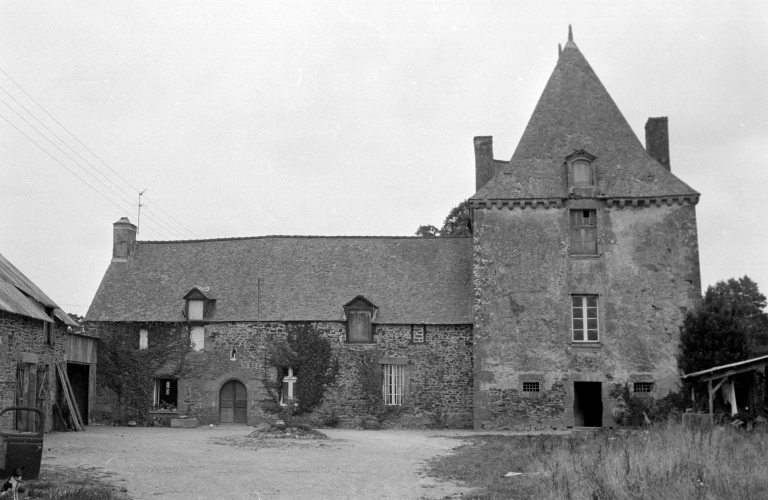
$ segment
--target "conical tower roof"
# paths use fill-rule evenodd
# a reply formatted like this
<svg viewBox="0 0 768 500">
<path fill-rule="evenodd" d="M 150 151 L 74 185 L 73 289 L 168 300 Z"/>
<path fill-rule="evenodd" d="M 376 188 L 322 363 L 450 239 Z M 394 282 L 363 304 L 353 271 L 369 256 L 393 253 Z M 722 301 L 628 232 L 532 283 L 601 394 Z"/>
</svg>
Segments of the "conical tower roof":
<svg viewBox="0 0 768 500">
<path fill-rule="evenodd" d="M 594 161 L 597 197 L 610 198 L 651 198 L 677 196 L 698 196 L 698 193 L 649 156 L 599 79 L 570 36 L 508 166 L 496 175 L 473 196 L 471 200 L 547 199 L 568 197 L 567 172 L 564 158 L 577 150 L 584 150 L 598 158 Z"/>
</svg>

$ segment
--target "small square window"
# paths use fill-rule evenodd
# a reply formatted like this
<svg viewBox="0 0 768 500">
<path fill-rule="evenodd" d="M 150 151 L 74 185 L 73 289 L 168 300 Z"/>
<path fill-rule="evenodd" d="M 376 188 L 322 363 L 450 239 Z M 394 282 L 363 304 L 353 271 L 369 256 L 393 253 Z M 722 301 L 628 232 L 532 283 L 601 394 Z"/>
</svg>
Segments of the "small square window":
<svg viewBox="0 0 768 500">
<path fill-rule="evenodd" d="M 412 343 L 424 343 L 426 338 L 426 325 L 411 325 L 411 332 L 412 340 L 411 338 Z"/>
<path fill-rule="evenodd" d="M 594 295 L 572 295 L 572 338 L 573 342 L 599 342 L 598 316 L 598 297 Z"/>
<path fill-rule="evenodd" d="M 523 392 L 533 393 L 537 393 L 541 391 L 540 390 L 539 382 L 523 382 Z"/>
<path fill-rule="evenodd" d="M 653 382 L 635 382 L 633 385 L 633 393 L 649 393 L 653 391 Z"/>
</svg>

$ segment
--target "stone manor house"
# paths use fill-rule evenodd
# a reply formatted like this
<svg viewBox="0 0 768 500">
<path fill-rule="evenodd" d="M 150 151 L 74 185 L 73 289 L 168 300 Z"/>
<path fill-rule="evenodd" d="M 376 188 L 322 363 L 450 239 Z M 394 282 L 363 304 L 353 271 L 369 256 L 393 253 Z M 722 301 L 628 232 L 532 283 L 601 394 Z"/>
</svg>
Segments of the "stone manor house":
<svg viewBox="0 0 768 500">
<path fill-rule="evenodd" d="M 362 352 L 375 352 L 382 373 L 381 401 L 399 408 L 394 425 L 423 425 L 437 409 L 449 415 L 449 425 L 488 429 L 517 429 L 615 425 L 612 414 L 627 386 L 637 396 L 660 398 L 679 386 L 676 356 L 683 315 L 701 299 L 695 206 L 700 195 L 671 172 L 666 118 L 648 119 L 644 148 L 570 36 L 510 161 L 494 160 L 491 137 L 475 137 L 476 191 L 470 199 L 472 237 L 321 237 L 279 236 L 164 242 L 136 241 L 136 227 L 124 218 L 114 224 L 113 258 L 86 317 L 88 333 L 94 336 L 120 336 L 137 349 L 157 349 L 169 337 L 189 338 L 193 346 L 182 364 L 172 362 L 155 372 L 155 402 L 198 417 L 204 423 L 254 423 L 266 418 L 264 373 L 285 378 L 285 399 L 302 375 L 265 365 L 265 352 L 293 323 L 309 322 L 327 338 L 340 362 L 339 374 L 315 412 L 319 416 L 335 413 L 348 426 L 365 418 L 355 360 Z"/>
</svg>

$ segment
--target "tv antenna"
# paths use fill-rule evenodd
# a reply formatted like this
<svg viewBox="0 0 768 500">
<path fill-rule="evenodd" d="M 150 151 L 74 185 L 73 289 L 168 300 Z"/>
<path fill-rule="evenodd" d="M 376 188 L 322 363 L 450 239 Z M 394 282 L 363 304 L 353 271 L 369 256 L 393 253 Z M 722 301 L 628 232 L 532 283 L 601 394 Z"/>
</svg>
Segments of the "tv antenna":
<svg viewBox="0 0 768 500">
<path fill-rule="evenodd" d="M 137 234 L 139 234 L 140 222 L 141 209 L 142 205 L 141 200 L 142 195 L 146 192 L 147 189 L 143 190 L 144 191 L 139 192 L 138 197 L 139 201 L 138 202 L 138 207 L 137 228 Z"/>
</svg>

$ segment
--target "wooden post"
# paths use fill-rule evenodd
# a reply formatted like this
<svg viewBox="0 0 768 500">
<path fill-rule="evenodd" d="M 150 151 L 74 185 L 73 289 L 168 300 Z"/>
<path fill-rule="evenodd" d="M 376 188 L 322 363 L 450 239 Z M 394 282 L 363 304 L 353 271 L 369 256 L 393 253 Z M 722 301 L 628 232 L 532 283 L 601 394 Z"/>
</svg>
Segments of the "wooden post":
<svg viewBox="0 0 768 500">
<path fill-rule="evenodd" d="M 712 380 L 708 380 L 709 407 L 710 423 L 713 424 L 713 391 Z"/>
</svg>

